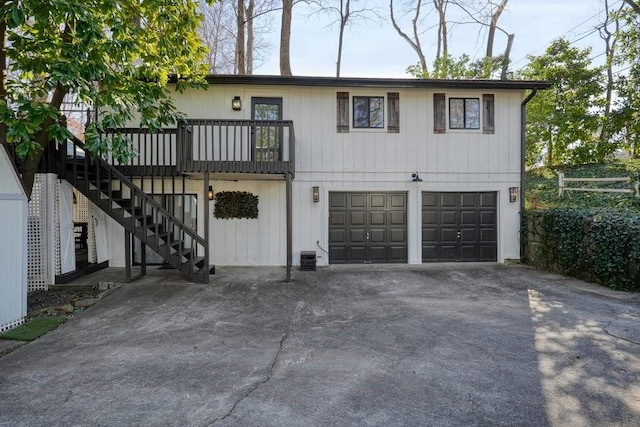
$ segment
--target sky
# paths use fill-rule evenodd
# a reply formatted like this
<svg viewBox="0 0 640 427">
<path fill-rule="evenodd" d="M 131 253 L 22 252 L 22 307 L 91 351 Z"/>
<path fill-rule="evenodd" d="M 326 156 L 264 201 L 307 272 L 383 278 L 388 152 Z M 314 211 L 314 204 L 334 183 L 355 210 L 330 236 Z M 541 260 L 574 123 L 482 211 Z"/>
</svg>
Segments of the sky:
<svg viewBox="0 0 640 427">
<path fill-rule="evenodd" d="M 604 45 L 595 28 L 603 19 L 603 0 L 510 0 L 507 9 L 500 18 L 499 25 L 506 31 L 515 35 L 511 56 L 511 70 L 516 70 L 526 65 L 526 55 L 541 55 L 553 40 L 563 36 L 580 48 L 592 46 L 592 57 L 596 63 L 603 60 Z M 377 77 L 398 78 L 409 77 L 405 68 L 418 62 L 416 52 L 394 31 L 389 18 L 388 0 L 368 0 L 370 7 L 377 7 L 384 21 L 380 24 L 362 22 L 347 30 L 345 34 L 341 77 Z M 291 43 L 291 66 L 293 75 L 312 76 L 335 76 L 335 65 L 337 54 L 338 26 L 330 26 L 331 19 L 323 16 L 308 17 L 306 6 L 299 4 L 294 7 Z M 479 25 L 450 25 L 450 51 L 456 57 L 465 52 L 473 58 L 483 56 L 485 47 L 484 32 L 479 34 Z M 267 61 L 255 70 L 254 74 L 279 75 L 278 45 L 280 21 L 275 19 L 270 39 L 272 50 Z M 429 32 L 423 38 L 423 49 L 428 57 L 427 62 L 431 65 L 435 51 L 435 32 Z M 494 52 L 499 53 L 504 51 L 507 39 L 503 33 L 497 32 Z M 397 15 L 404 0 L 395 0 Z M 403 26 L 404 32 L 410 32 L 408 19 Z M 609 0 L 613 6 L 619 5 L 622 0 Z"/>
</svg>

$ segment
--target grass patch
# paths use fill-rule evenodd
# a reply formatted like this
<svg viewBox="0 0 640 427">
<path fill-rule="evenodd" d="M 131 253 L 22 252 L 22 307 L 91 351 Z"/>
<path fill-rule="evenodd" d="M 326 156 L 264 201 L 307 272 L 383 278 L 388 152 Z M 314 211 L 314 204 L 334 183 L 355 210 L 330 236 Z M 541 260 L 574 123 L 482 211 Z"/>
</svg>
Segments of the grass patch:
<svg viewBox="0 0 640 427">
<path fill-rule="evenodd" d="M 67 318 L 63 317 L 39 317 L 31 320 L 5 333 L 0 335 L 0 339 L 20 341 L 32 341 L 39 337 L 56 328 L 67 321 Z"/>
</svg>

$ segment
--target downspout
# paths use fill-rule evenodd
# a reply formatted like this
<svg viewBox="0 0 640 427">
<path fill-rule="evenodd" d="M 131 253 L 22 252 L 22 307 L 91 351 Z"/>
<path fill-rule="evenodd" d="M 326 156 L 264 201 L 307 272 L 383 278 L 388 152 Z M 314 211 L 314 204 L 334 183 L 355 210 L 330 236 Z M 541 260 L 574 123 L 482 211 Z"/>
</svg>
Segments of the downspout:
<svg viewBox="0 0 640 427">
<path fill-rule="evenodd" d="M 525 249 L 525 238 L 524 234 L 525 226 L 525 179 L 526 157 L 526 106 L 531 99 L 534 98 L 537 93 L 538 89 L 534 87 L 529 95 L 525 98 L 521 104 L 521 134 L 520 138 L 521 148 L 521 159 L 520 182 L 520 257 L 521 263 L 524 259 Z"/>
</svg>

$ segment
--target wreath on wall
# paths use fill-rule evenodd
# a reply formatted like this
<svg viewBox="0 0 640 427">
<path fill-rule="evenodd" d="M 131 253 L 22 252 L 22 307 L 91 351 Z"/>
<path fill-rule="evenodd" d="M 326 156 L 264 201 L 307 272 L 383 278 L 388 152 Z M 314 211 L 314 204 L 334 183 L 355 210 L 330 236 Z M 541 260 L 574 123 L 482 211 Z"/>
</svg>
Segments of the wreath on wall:
<svg viewBox="0 0 640 427">
<path fill-rule="evenodd" d="M 220 219 L 230 219 L 239 218 L 258 219 L 258 196 L 248 192 L 232 191 L 224 191 L 222 192 L 216 193 L 215 198 L 214 217 Z"/>
</svg>

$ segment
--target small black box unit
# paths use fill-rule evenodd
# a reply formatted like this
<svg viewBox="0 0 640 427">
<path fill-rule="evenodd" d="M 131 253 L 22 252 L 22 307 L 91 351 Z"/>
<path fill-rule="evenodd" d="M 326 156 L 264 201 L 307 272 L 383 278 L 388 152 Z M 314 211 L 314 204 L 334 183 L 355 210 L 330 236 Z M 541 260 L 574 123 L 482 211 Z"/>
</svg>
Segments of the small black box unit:
<svg viewBox="0 0 640 427">
<path fill-rule="evenodd" d="M 301 251 L 300 256 L 300 271 L 316 271 L 316 251 Z"/>
</svg>

